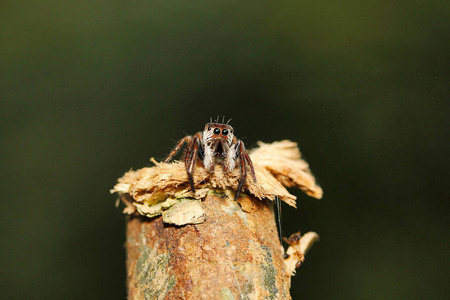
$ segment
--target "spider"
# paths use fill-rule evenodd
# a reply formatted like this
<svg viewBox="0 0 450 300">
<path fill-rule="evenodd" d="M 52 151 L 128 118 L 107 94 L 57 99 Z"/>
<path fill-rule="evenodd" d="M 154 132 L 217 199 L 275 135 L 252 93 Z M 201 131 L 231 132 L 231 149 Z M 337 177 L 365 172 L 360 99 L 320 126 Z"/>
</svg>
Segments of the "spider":
<svg viewBox="0 0 450 300">
<path fill-rule="evenodd" d="M 202 161 L 203 167 L 211 173 L 214 171 L 215 164 L 222 165 L 225 174 L 240 166 L 240 177 L 238 187 L 234 200 L 238 199 L 239 195 L 247 176 L 247 170 L 249 166 L 254 183 L 257 181 L 253 165 L 243 142 L 235 137 L 233 128 L 229 124 L 218 123 L 217 121 L 208 123 L 205 126 L 203 132 L 198 132 L 192 136 L 187 136 L 181 139 L 166 159 L 165 162 L 169 162 L 172 158 L 179 150 L 185 142 L 188 144 L 184 156 L 184 160 L 185 166 L 192 192 L 195 192 L 193 176 L 195 166 L 198 158 Z"/>
</svg>

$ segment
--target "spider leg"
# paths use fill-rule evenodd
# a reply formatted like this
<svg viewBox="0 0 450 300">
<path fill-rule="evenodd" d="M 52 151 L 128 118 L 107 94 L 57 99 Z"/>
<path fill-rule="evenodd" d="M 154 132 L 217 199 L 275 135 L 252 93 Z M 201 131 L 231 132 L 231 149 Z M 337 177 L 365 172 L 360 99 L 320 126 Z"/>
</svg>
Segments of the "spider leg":
<svg viewBox="0 0 450 300">
<path fill-rule="evenodd" d="M 241 191 L 247 176 L 247 163 L 245 157 L 246 150 L 242 141 L 238 141 L 237 151 L 240 159 L 240 167 L 241 175 L 240 177 L 238 186 L 234 200 L 236 201 L 239 197 L 239 195 Z"/>
<path fill-rule="evenodd" d="M 191 136 L 187 136 L 183 138 L 182 138 L 171 152 L 167 158 L 166 157 L 165 162 L 168 163 L 176 154 L 183 145 L 185 142 L 189 144 L 191 143 L 192 139 L 192 137 Z"/>
<path fill-rule="evenodd" d="M 235 169 L 235 167 L 237 156 L 237 148 L 238 144 L 234 143 L 228 150 L 225 162 L 223 166 L 223 170 L 226 174 L 227 173 Z"/>
<path fill-rule="evenodd" d="M 192 192 L 195 193 L 194 181 L 193 176 L 195 165 L 200 152 L 201 154 L 202 149 L 200 144 L 201 138 L 201 134 L 200 132 L 195 135 L 194 136 L 190 142 L 187 148 L 185 156 L 185 166 Z"/>
<path fill-rule="evenodd" d="M 236 161 L 238 157 L 239 147 L 240 144 L 238 139 L 235 137 L 233 137 L 232 144 L 229 148 L 226 157 L 225 163 L 223 167 L 224 172 L 227 173 L 235 169 L 236 165 Z"/>
<path fill-rule="evenodd" d="M 214 163 L 214 152 L 213 150 L 216 146 L 217 142 L 212 141 L 208 146 L 209 147 L 205 147 L 204 151 L 202 151 L 203 155 L 202 161 L 203 161 L 204 168 L 211 173 L 213 173 L 215 164 Z"/>
<path fill-rule="evenodd" d="M 240 140 L 237 141 L 236 152 L 236 156 L 239 156 L 240 160 L 241 177 L 240 178 L 237 191 L 236 190 L 235 200 L 237 200 L 244 184 L 247 176 L 247 165 L 250 169 L 250 171 L 253 179 L 256 184 L 257 181 L 256 176 L 253 164 L 244 145 L 244 143 Z"/>
<path fill-rule="evenodd" d="M 257 182 L 256 176 L 253 164 L 249 156 L 247 151 L 245 149 L 245 154 L 244 156 L 247 162 L 250 167 L 250 172 L 251 170 L 252 177 L 255 183 Z"/>
</svg>

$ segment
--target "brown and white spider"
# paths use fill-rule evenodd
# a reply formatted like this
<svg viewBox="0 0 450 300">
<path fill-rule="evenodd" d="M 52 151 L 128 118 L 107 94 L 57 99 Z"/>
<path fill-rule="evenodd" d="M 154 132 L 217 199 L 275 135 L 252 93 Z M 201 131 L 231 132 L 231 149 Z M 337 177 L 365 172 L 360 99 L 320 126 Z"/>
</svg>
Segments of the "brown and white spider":
<svg viewBox="0 0 450 300">
<path fill-rule="evenodd" d="M 181 139 L 166 159 L 166 164 L 175 155 L 185 142 L 188 144 L 184 156 L 185 166 L 192 192 L 195 192 L 193 176 L 195 166 L 197 159 L 201 160 L 205 169 L 212 173 L 216 164 L 223 165 L 223 171 L 227 173 L 240 166 L 240 177 L 237 191 L 234 199 L 237 200 L 247 176 L 247 168 L 249 168 L 254 181 L 257 182 L 253 164 L 246 150 L 243 142 L 235 137 L 233 128 L 229 125 L 216 122 L 211 122 L 206 124 L 203 132 L 199 132 L 192 136 L 187 136 Z"/>
</svg>

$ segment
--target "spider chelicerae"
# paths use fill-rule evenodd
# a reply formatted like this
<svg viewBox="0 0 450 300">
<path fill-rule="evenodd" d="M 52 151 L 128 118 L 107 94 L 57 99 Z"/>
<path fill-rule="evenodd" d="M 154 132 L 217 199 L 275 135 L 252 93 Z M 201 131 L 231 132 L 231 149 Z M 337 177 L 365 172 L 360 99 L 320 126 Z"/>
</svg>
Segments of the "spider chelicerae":
<svg viewBox="0 0 450 300">
<path fill-rule="evenodd" d="M 181 139 L 166 159 L 165 162 L 169 162 L 173 156 L 177 153 L 184 143 L 188 143 L 184 156 L 184 161 L 191 189 L 195 194 L 193 175 L 195 166 L 198 159 L 201 160 L 205 169 L 212 173 L 216 164 L 222 165 L 225 173 L 228 173 L 238 167 L 240 168 L 240 177 L 237 191 L 234 199 L 237 200 L 241 191 L 247 176 L 248 167 L 255 183 L 257 181 L 254 169 L 253 164 L 242 141 L 237 139 L 234 135 L 234 130 L 231 125 L 211 121 L 205 125 L 203 132 L 199 132 L 192 136 L 187 136 Z"/>
</svg>

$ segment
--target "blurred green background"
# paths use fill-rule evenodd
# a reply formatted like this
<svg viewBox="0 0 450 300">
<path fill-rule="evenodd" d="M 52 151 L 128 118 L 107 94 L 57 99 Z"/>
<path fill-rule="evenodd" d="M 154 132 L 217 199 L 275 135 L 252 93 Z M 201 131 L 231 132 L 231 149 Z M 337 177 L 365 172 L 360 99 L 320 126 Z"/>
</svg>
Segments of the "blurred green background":
<svg viewBox="0 0 450 300">
<path fill-rule="evenodd" d="M 108 192 L 125 171 L 151 165 L 148 158 L 163 159 L 179 138 L 200 131 L 211 116 L 224 115 L 231 120 L 237 135 L 251 149 L 259 139 L 265 142 L 289 139 L 297 142 L 326 193 L 323 200 L 313 199 L 296 190 L 292 190 L 299 198 L 297 211 L 283 204 L 283 229 L 286 236 L 298 230 L 318 232 L 321 237 L 292 281 L 292 299 L 447 299 L 450 294 L 449 282 L 449 213 L 450 45 L 449 6 L 447 1 L 216 1 L 19 1 L 2 1 L 0 12 L 0 102 L 1 216 L 0 291 L 2 299 L 125 299 L 124 216 L 114 206 L 116 197 Z"/>
</svg>

